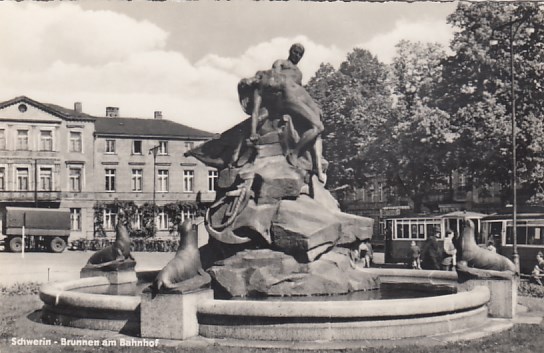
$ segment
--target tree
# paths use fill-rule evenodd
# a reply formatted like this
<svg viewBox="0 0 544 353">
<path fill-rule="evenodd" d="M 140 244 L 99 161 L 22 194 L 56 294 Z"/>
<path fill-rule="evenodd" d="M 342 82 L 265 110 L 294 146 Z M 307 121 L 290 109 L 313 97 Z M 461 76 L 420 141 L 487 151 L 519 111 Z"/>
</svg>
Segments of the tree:
<svg viewBox="0 0 544 353">
<path fill-rule="evenodd" d="M 324 148 L 323 155 L 329 162 L 328 173 L 328 185 L 333 188 L 347 184 L 355 187 L 363 185 L 365 179 L 364 170 L 360 160 L 360 150 L 376 138 L 378 129 L 388 119 L 391 112 L 392 102 L 387 85 L 387 67 L 366 50 L 355 48 L 347 57 L 338 70 L 327 64 L 323 64 L 309 82 L 306 88 L 310 94 L 322 108 L 325 129 L 322 135 Z"/>
<path fill-rule="evenodd" d="M 511 4 L 484 2 L 480 3 L 461 3 L 447 21 L 458 29 L 451 46 L 455 54 L 444 63 L 443 80 L 436 96 L 437 105 L 451 114 L 458 138 L 455 144 L 455 153 L 458 165 L 470 173 L 476 186 L 485 186 L 491 183 L 500 183 L 507 191 L 512 179 L 512 150 L 510 116 L 512 108 L 510 58 L 510 28 L 517 31 L 513 42 L 515 82 L 514 86 L 517 130 L 518 181 L 525 199 L 532 197 L 538 199 L 538 194 L 543 192 L 544 178 L 544 88 L 542 84 L 544 76 L 544 46 L 540 40 L 544 35 L 544 15 L 542 5 L 528 2 Z M 527 33 L 524 29 L 528 27 L 534 28 L 534 33 Z M 496 40 L 496 45 L 492 46 L 492 40 Z"/>
<path fill-rule="evenodd" d="M 435 91 L 442 80 L 442 61 L 447 57 L 444 49 L 439 43 L 429 43 L 413 42 L 406 40 L 401 40 L 396 46 L 396 55 L 391 66 L 391 74 L 392 78 L 393 92 L 397 97 L 399 105 L 403 105 L 406 110 L 410 111 L 418 104 L 431 104 L 433 95 Z"/>
<path fill-rule="evenodd" d="M 444 49 L 439 44 L 426 44 L 401 41 L 397 46 L 397 53 L 391 66 L 391 89 L 396 99 L 396 104 L 387 121 L 378 128 L 378 137 L 364 148 L 362 161 L 367 170 L 384 175 L 389 186 L 395 186 L 401 196 L 409 197 L 412 201 L 416 212 L 421 211 L 424 197 L 434 190 L 437 185 L 444 182 L 444 176 L 451 167 L 447 164 L 449 153 L 449 147 L 455 136 L 452 132 L 449 115 L 441 109 L 431 106 L 431 98 L 437 85 L 441 80 L 441 63 L 446 55 Z"/>
</svg>

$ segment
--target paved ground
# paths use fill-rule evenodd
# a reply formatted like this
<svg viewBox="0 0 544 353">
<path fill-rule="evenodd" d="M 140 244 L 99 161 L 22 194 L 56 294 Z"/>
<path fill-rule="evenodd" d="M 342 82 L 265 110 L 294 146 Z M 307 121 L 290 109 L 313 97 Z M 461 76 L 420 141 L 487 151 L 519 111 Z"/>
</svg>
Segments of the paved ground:
<svg viewBox="0 0 544 353">
<path fill-rule="evenodd" d="M 92 251 L 67 251 L 59 254 L 41 252 L 25 253 L 24 258 L 20 254 L 5 252 L 0 252 L 0 285 L 9 285 L 19 282 L 26 282 L 30 281 L 42 283 L 50 281 L 62 281 L 78 279 L 80 269 L 84 266 L 88 259 L 94 252 Z M 149 270 L 160 270 L 174 256 L 174 252 L 134 252 L 133 255 L 137 261 L 136 271 Z M 383 253 L 374 253 L 374 262 L 378 265 L 383 263 Z"/>
<path fill-rule="evenodd" d="M 10 285 L 17 282 L 26 282 L 30 281 L 42 283 L 50 281 L 62 281 L 78 279 L 80 270 L 86 263 L 88 259 L 94 252 L 92 251 L 65 251 L 59 254 L 41 252 L 37 253 L 25 253 L 24 258 L 20 254 L 4 252 L 0 252 L 0 285 Z M 134 252 L 133 255 L 137 261 L 136 271 L 161 269 L 174 256 L 174 252 Z"/>
</svg>

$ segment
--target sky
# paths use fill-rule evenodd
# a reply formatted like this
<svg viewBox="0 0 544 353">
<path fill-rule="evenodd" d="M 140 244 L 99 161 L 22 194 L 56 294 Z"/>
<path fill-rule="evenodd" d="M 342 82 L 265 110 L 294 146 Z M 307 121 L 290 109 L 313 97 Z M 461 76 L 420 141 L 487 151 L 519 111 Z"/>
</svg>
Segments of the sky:
<svg viewBox="0 0 544 353">
<path fill-rule="evenodd" d="M 162 111 L 163 118 L 211 132 L 220 132 L 247 118 L 239 105 L 236 86 L 241 78 L 252 76 L 258 70 L 268 69 L 276 59 L 286 58 L 291 44 L 299 41 L 307 48 L 299 66 L 304 75 L 303 84 L 311 78 L 321 63 L 329 63 L 337 67 L 355 47 L 367 49 L 385 63 L 390 63 L 395 54 L 395 46 L 401 39 L 440 43 L 447 47 L 454 33 L 446 18 L 457 6 L 452 2 L 301 2 L 297 1 L 277 2 L 224 1 L 170 2 L 81 0 L 70 2 L 0 2 L 0 102 L 24 95 L 35 100 L 71 108 L 75 102 L 81 102 L 85 113 L 103 117 L 107 106 L 119 107 L 121 117 L 153 118 L 154 111 Z"/>
</svg>

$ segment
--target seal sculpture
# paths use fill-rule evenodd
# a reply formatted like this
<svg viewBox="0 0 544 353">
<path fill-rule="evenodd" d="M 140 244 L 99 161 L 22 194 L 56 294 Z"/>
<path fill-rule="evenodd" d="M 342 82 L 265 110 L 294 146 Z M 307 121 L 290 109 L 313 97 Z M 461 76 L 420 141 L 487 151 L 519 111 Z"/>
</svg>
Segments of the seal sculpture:
<svg viewBox="0 0 544 353">
<path fill-rule="evenodd" d="M 515 273 L 516 271 L 514 263 L 504 256 L 480 247 L 476 244 L 474 236 L 475 228 L 474 224 L 471 220 L 465 219 L 464 228 L 461 239 L 461 260 L 466 262 L 469 267 L 473 267 L 479 269 L 501 271 L 510 271 Z"/>
<path fill-rule="evenodd" d="M 95 265 L 96 267 L 100 267 L 123 261 L 129 259 L 134 260 L 130 252 L 131 244 L 128 227 L 127 226 L 128 220 L 123 210 L 119 210 L 119 219 L 116 228 L 116 238 L 113 244 L 93 254 L 88 260 L 87 265 Z"/>
<path fill-rule="evenodd" d="M 178 229 L 180 234 L 180 244 L 174 258 L 168 262 L 166 266 L 159 272 L 153 284 L 153 289 L 158 292 L 162 288 L 170 289 L 177 288 L 183 282 L 205 273 L 202 268 L 198 246 L 198 236 L 196 230 L 192 229 L 192 224 L 190 220 L 186 220 Z"/>
</svg>

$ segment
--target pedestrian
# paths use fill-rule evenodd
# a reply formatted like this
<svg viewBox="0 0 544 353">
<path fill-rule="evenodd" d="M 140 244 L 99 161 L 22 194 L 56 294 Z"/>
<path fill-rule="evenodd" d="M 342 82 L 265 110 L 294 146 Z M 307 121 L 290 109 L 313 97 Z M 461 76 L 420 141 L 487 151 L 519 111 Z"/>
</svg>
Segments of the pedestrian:
<svg viewBox="0 0 544 353">
<path fill-rule="evenodd" d="M 544 254 L 540 251 L 539 251 L 536 256 L 537 262 L 531 274 L 531 277 L 530 282 L 536 283 L 537 284 L 541 286 L 543 286 L 542 280 L 541 280 L 544 276 Z"/>
<path fill-rule="evenodd" d="M 420 259 L 421 253 L 421 249 L 417 245 L 415 241 L 411 241 L 411 245 L 409 250 L 409 254 L 410 264 L 412 269 L 421 269 L 421 257 Z"/>
<path fill-rule="evenodd" d="M 421 266 L 423 269 L 432 270 L 440 270 L 440 260 L 442 256 L 440 248 L 436 239 L 440 237 L 440 232 L 437 232 L 436 235 L 429 235 L 423 246 L 421 253 L 421 259 L 422 257 Z"/>
<path fill-rule="evenodd" d="M 453 242 L 454 235 L 453 231 L 449 230 L 446 234 L 443 245 L 444 251 L 444 257 L 442 261 L 442 269 L 447 271 L 451 271 L 455 268 L 456 264 L 456 259 L 457 251 Z"/>
<path fill-rule="evenodd" d="M 363 268 L 364 267 L 370 267 L 370 266 L 372 259 L 372 248 L 368 239 L 367 239 L 362 242 L 358 245 L 359 260 Z"/>
<path fill-rule="evenodd" d="M 496 253 L 497 251 L 495 245 L 494 247 L 494 243 L 493 239 L 490 239 L 487 244 L 487 245 L 486 249 L 492 252 Z"/>
</svg>

